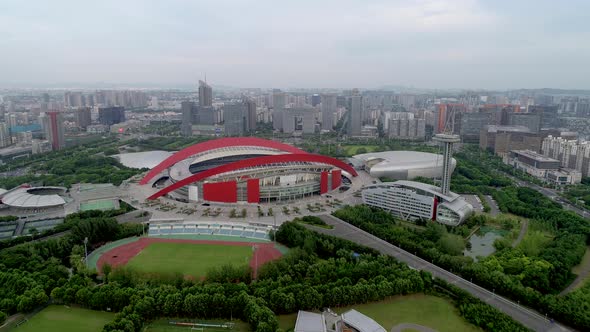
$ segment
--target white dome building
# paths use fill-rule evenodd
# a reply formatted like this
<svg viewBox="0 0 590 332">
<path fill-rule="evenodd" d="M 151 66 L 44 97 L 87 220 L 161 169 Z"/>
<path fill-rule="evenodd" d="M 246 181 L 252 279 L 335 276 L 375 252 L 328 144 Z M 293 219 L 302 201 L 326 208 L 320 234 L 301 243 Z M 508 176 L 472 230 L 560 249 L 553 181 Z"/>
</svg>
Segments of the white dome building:
<svg viewBox="0 0 590 332">
<path fill-rule="evenodd" d="M 366 170 L 371 176 L 377 178 L 386 177 L 395 180 L 411 180 L 417 177 L 438 178 L 442 178 L 443 162 L 443 156 L 438 154 L 413 151 L 387 151 L 383 152 L 367 153 L 354 156 L 348 160 L 354 167 Z M 456 161 L 453 157 L 452 161 L 451 172 L 456 168 Z"/>
</svg>

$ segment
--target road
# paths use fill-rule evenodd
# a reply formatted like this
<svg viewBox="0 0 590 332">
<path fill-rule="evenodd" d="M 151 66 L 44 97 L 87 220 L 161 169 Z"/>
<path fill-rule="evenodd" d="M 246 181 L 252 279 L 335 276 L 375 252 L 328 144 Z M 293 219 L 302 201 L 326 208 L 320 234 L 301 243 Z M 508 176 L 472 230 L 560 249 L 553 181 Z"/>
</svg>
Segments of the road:
<svg viewBox="0 0 590 332">
<path fill-rule="evenodd" d="M 590 211 L 573 205 L 568 202 L 558 194 L 555 190 L 547 188 L 542 187 L 519 179 L 513 176 L 506 173 L 502 173 L 513 181 L 518 185 L 523 187 L 527 187 L 537 191 L 542 194 L 548 197 L 552 200 L 560 204 L 564 209 L 569 210 L 575 213 L 584 218 L 590 218 Z"/>
<path fill-rule="evenodd" d="M 335 228 L 327 229 L 304 225 L 317 232 L 342 238 L 374 249 L 384 254 L 391 256 L 415 269 L 424 270 L 429 272 L 434 276 L 442 279 L 468 292 L 472 295 L 487 303 L 510 316 L 525 326 L 535 331 L 568 331 L 568 329 L 556 323 L 552 323 L 540 314 L 510 301 L 437 266 L 426 261 L 404 250 L 343 221 L 330 215 L 323 215 L 319 217 Z"/>
</svg>

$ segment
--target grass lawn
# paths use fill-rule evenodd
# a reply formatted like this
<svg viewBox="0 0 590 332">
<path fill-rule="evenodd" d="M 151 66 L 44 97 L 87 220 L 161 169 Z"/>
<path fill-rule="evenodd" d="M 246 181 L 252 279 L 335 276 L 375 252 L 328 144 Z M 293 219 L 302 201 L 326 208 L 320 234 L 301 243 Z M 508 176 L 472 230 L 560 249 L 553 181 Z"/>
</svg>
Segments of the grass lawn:
<svg viewBox="0 0 590 332">
<path fill-rule="evenodd" d="M 356 151 L 361 148 L 362 148 L 366 149 L 366 153 L 374 152 L 378 146 L 374 145 L 347 145 L 343 146 L 344 151 L 347 156 L 352 156 L 358 154 L 360 154 Z"/>
<path fill-rule="evenodd" d="M 249 246 L 233 246 L 185 243 L 151 243 L 135 257 L 130 260 L 127 266 L 141 272 L 156 273 L 179 273 L 196 277 L 205 276 L 209 269 L 225 264 L 240 265 L 245 265 L 249 263 L 252 255 L 252 248 Z"/>
<path fill-rule="evenodd" d="M 69 307 L 61 305 L 51 305 L 37 314 L 14 330 L 21 332 L 77 332 L 81 331 L 96 332 L 102 331 L 103 326 L 114 318 L 114 314 L 110 313 L 79 308 Z"/>
<path fill-rule="evenodd" d="M 338 313 L 342 313 L 350 309 L 354 309 L 370 317 L 380 324 L 388 331 L 394 326 L 403 323 L 413 323 L 423 325 L 442 332 L 462 332 L 481 331 L 480 329 L 472 325 L 459 316 L 456 308 L 447 300 L 442 298 L 421 294 L 413 294 L 415 295 L 398 296 L 382 301 L 339 308 L 331 308 Z M 294 327 L 296 319 L 296 314 L 278 316 L 279 326 L 284 330 Z"/>
<path fill-rule="evenodd" d="M 170 325 L 168 321 L 188 322 L 197 323 L 212 324 L 225 323 L 229 320 L 194 320 L 180 319 L 170 318 L 168 319 L 160 319 L 153 322 L 143 329 L 144 332 L 168 332 L 191 331 L 191 328 L 186 326 L 178 326 Z M 231 321 L 235 324 L 232 330 L 225 328 L 213 328 L 215 327 L 204 328 L 203 332 L 225 332 L 229 331 L 234 332 L 247 332 L 251 331 L 249 324 L 238 320 Z"/>
</svg>

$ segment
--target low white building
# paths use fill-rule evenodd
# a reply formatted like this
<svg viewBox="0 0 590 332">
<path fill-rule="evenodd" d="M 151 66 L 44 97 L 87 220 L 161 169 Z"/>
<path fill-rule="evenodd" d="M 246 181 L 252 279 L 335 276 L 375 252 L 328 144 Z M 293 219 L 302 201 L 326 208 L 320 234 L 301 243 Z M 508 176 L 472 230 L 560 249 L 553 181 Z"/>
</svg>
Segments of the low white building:
<svg viewBox="0 0 590 332">
<path fill-rule="evenodd" d="M 362 190 L 362 199 L 364 204 L 386 210 L 395 216 L 404 220 L 432 220 L 446 225 L 455 226 L 459 225 L 469 216 L 473 213 L 473 207 L 460 196 L 458 194 L 450 192 L 446 195 L 442 194 L 439 188 L 435 186 L 418 182 L 401 180 L 399 181 L 374 184 L 366 187 Z"/>
</svg>

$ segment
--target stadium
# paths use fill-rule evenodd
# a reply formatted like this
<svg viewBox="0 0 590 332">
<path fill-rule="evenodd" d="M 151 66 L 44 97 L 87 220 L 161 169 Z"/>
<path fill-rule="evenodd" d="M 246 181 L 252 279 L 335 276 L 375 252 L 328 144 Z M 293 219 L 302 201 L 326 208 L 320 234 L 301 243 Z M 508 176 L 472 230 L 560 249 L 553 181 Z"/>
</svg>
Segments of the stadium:
<svg viewBox="0 0 590 332">
<path fill-rule="evenodd" d="M 372 177 L 377 178 L 385 177 L 394 180 L 411 180 L 417 177 L 436 178 L 442 177 L 443 161 L 442 156 L 438 154 L 412 151 L 388 151 L 382 152 L 368 153 L 356 155 L 349 159 L 349 163 L 358 169 L 365 169 Z M 451 174 L 456 166 L 456 160 L 452 158 Z"/>
<path fill-rule="evenodd" d="M 348 164 L 335 158 L 309 153 L 292 146 L 274 141 L 251 137 L 238 137 L 216 139 L 193 145 L 175 153 L 162 161 L 149 171 L 140 182 L 140 185 L 150 185 L 158 190 L 147 198 L 151 200 L 164 196 L 183 202 L 210 202 L 233 203 L 237 202 L 258 203 L 287 201 L 311 196 L 324 194 L 337 189 L 359 174 Z"/>
</svg>

